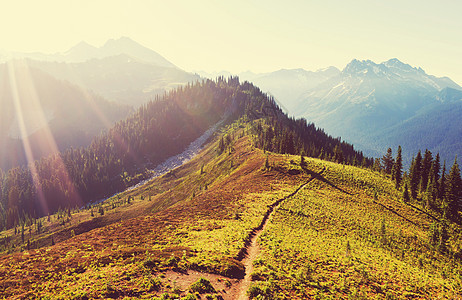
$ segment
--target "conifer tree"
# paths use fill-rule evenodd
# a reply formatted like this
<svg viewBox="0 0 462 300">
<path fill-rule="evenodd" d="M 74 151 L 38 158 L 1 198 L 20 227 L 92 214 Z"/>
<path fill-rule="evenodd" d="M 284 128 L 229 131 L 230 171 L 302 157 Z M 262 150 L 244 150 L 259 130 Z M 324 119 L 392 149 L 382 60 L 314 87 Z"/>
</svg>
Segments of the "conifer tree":
<svg viewBox="0 0 462 300">
<path fill-rule="evenodd" d="M 427 206 L 428 208 L 432 207 L 438 207 L 437 199 L 439 198 L 439 176 L 440 166 L 439 159 L 439 155 L 438 153 L 434 160 L 432 163 L 429 174 L 427 186 L 425 194 L 427 202 Z"/>
<path fill-rule="evenodd" d="M 387 152 L 382 158 L 382 160 L 383 168 L 386 174 L 391 174 L 392 169 L 393 165 L 392 149 L 390 148 L 388 148 Z"/>
<path fill-rule="evenodd" d="M 338 145 L 337 144 L 334 148 L 334 161 L 340 163 L 340 164 L 344 162 L 344 158 L 342 150 L 340 146 Z"/>
<path fill-rule="evenodd" d="M 402 179 L 402 149 L 400 145 L 398 148 L 397 156 L 393 165 L 392 172 L 392 178 L 395 182 L 395 185 L 396 189 L 399 189 Z"/>
<path fill-rule="evenodd" d="M 429 237 L 429 243 L 434 247 L 438 245 L 439 241 L 439 233 L 438 224 L 434 222 L 434 223 L 431 224 L 428 239 Z"/>
<path fill-rule="evenodd" d="M 438 187 L 438 183 L 439 179 L 441 166 L 440 165 L 440 156 L 438 152 L 435 158 L 435 159 L 432 164 L 431 175 L 435 181 L 436 182 L 436 186 Z"/>
<path fill-rule="evenodd" d="M 427 149 L 426 148 L 425 153 L 422 162 L 421 174 L 420 185 L 420 191 L 422 192 L 426 191 L 426 190 L 428 183 L 430 172 L 431 167 L 433 158 L 432 157 L 432 153 Z"/>
<path fill-rule="evenodd" d="M 446 173 L 445 175 L 446 169 L 446 165 L 445 167 L 446 162 L 444 160 L 440 181 L 439 179 L 438 190 L 438 197 L 442 202 L 446 192 Z"/>
<path fill-rule="evenodd" d="M 404 186 L 403 197 L 403 201 L 407 203 L 408 201 L 409 203 L 410 197 L 409 199 L 409 194 L 407 182 L 406 182 Z"/>
<path fill-rule="evenodd" d="M 379 158 L 375 158 L 373 166 L 373 170 L 376 171 L 380 171 L 381 169 L 380 159 Z"/>
<path fill-rule="evenodd" d="M 427 209 L 429 209 L 433 207 L 436 201 L 436 196 L 437 192 L 436 187 L 434 180 L 429 180 L 428 183 L 425 193 L 426 205 Z"/>
<path fill-rule="evenodd" d="M 459 210 L 462 193 L 462 181 L 459 167 L 457 162 L 457 158 L 456 158 L 452 167 L 449 174 L 447 181 L 448 181 L 446 194 L 447 208 L 447 216 L 451 219 L 455 220 L 457 216 L 457 213 Z"/>
<path fill-rule="evenodd" d="M 421 177 L 421 165 L 422 159 L 421 152 L 419 151 L 411 166 L 410 173 L 410 189 L 411 197 L 415 199 L 417 198 L 418 189 Z"/>
</svg>

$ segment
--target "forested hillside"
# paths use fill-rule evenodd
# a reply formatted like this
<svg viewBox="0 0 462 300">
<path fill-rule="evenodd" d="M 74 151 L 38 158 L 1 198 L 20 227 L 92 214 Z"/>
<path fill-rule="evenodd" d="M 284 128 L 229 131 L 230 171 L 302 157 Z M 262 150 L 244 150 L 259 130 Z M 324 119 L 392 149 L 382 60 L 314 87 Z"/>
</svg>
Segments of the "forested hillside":
<svg viewBox="0 0 462 300">
<path fill-rule="evenodd" d="M 210 126 L 220 120 L 231 121 L 241 117 L 249 121 L 265 117 L 265 122 L 255 122 L 252 128 L 259 134 L 259 145 L 268 150 L 291 154 L 300 154 L 331 159 L 352 164 L 372 165 L 372 161 L 353 149 L 353 146 L 335 139 L 303 120 L 294 120 L 283 114 L 273 99 L 248 82 L 240 84 L 238 78 L 232 77 L 227 80 L 220 78 L 216 81 L 207 80 L 179 88 L 144 105 L 128 118 L 117 123 L 112 129 L 96 138 L 89 147 L 68 150 L 60 154 L 45 158 L 26 167 L 16 168 L 0 173 L 0 197 L 1 209 L 0 228 L 11 228 L 33 218 L 49 214 L 61 209 L 80 207 L 90 202 L 111 195 L 140 180 L 146 168 L 156 165 L 167 158 L 180 152 L 192 141 L 199 136 Z M 225 138 L 221 143 L 223 150 L 229 140 Z"/>
</svg>

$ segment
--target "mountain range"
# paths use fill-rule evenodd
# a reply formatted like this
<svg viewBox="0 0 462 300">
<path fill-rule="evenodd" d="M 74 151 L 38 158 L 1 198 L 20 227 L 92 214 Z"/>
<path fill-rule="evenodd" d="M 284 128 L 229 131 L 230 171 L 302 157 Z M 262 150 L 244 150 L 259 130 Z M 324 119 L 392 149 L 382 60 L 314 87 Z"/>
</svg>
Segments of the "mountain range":
<svg viewBox="0 0 462 300">
<path fill-rule="evenodd" d="M 402 144 L 405 163 L 409 163 L 418 150 L 427 148 L 434 153 L 439 152 L 443 158 L 452 161 L 455 155 L 462 156 L 462 145 L 459 141 L 462 134 L 460 117 L 462 110 L 462 88 L 448 77 L 437 77 L 426 73 L 423 69 L 413 67 L 395 58 L 379 64 L 369 60 L 353 60 L 342 70 L 331 67 L 312 72 L 301 69 L 279 70 L 274 72 L 258 74 L 247 72 L 239 74 L 240 78 L 254 83 L 263 90 L 273 95 L 281 106 L 294 117 L 302 117 L 322 128 L 331 134 L 352 143 L 368 155 L 379 157 L 385 153 L 388 147 L 396 148 Z M 213 74 L 199 73 L 204 76 L 228 75 L 227 71 Z"/>
<path fill-rule="evenodd" d="M 127 37 L 122 37 L 118 39 L 109 39 L 102 47 L 96 47 L 91 45 L 86 42 L 82 41 L 65 52 L 50 54 L 36 52 L 32 53 L 18 52 L 7 52 L 1 53 L 4 61 L 16 58 L 27 58 L 42 61 L 48 61 L 70 63 L 78 63 L 85 62 L 92 59 L 99 59 L 124 54 L 141 61 L 158 66 L 176 68 L 176 66 L 154 51 L 148 48 L 143 46 Z"/>
<path fill-rule="evenodd" d="M 303 94 L 298 100 L 293 112 L 295 116 L 307 118 L 334 135 L 353 143 L 370 155 L 380 155 L 388 147 L 396 147 L 401 144 L 408 159 L 420 149 L 427 148 L 433 152 L 440 152 L 444 158 L 453 159 L 455 154 L 462 154 L 462 148 L 458 147 L 458 139 L 445 138 L 448 134 L 453 137 L 453 132 L 458 130 L 459 117 L 455 113 L 444 114 L 443 111 L 456 111 L 462 109 L 462 88 L 450 79 L 446 77 L 439 78 L 428 74 L 420 68 L 415 68 L 396 59 L 392 59 L 379 64 L 369 61 L 352 60 L 341 72 Z"/>
<path fill-rule="evenodd" d="M 272 95 L 281 107 L 292 116 L 304 118 L 322 128 L 328 133 L 354 144 L 368 155 L 381 156 L 387 148 L 402 145 L 406 163 L 420 149 L 427 148 L 433 152 L 440 152 L 443 158 L 451 160 L 457 155 L 462 155 L 462 147 L 458 141 L 460 134 L 459 113 L 462 109 L 462 88 L 449 78 L 430 75 L 420 68 L 413 67 L 395 58 L 379 64 L 369 60 L 353 60 L 342 70 L 333 67 L 312 71 L 301 69 L 283 69 L 273 72 L 257 74 L 249 71 L 238 74 L 242 80 L 251 81 L 264 91 Z M 110 40 L 98 48 L 82 42 L 65 52 L 53 54 L 27 53 L 3 53 L 3 59 L 15 57 L 26 59 L 28 65 L 49 74 L 57 79 L 67 81 L 112 101 L 136 107 L 179 86 L 199 80 L 204 77 L 231 76 L 229 72 L 212 73 L 200 72 L 194 74 L 183 71 L 157 53 L 123 36 L 116 40 Z"/>
<path fill-rule="evenodd" d="M 115 101 L 133 106 L 138 106 L 157 96 L 169 91 L 178 86 L 199 80 L 199 76 L 183 71 L 156 52 L 143 46 L 127 37 L 122 37 L 118 39 L 110 39 L 101 47 L 97 48 L 85 42 L 81 42 L 65 52 L 52 54 L 34 53 L 3 53 L 3 61 L 16 58 L 27 59 L 28 64 L 44 71 L 57 78 L 71 82 L 85 89 L 93 91 L 111 101 Z"/>
<path fill-rule="evenodd" d="M 113 125 L 117 121 L 125 117 L 131 112 L 133 107 L 137 107 L 179 86 L 198 80 L 199 76 L 181 70 L 154 51 L 143 46 L 128 38 L 123 37 L 116 40 L 108 40 L 102 47 L 98 48 L 82 42 L 63 53 L 50 54 L 34 53 L 4 53 L 0 56 L 3 62 L 0 66 L 1 72 L 1 81 L 0 141 L 2 145 L 0 152 L 0 168 L 6 169 L 27 163 L 25 148 L 30 148 L 31 155 L 35 159 L 73 147 L 87 146 L 100 131 Z M 23 145 L 27 138 L 29 146 Z M 43 145 L 44 141 L 48 141 L 48 145 Z"/>
</svg>

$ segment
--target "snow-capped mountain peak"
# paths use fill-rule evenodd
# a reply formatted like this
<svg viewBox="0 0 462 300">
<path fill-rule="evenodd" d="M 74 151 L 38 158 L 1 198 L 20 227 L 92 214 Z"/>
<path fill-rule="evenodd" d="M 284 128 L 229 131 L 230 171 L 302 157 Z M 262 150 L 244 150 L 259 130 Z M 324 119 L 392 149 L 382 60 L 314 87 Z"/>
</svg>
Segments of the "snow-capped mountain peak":
<svg viewBox="0 0 462 300">
<path fill-rule="evenodd" d="M 344 75 L 351 76 L 358 76 L 362 77 L 373 76 L 380 76 L 386 74 L 386 69 L 383 65 L 379 65 L 370 60 L 365 60 L 359 61 L 361 60 L 354 59 L 346 66 L 342 72 Z"/>
</svg>

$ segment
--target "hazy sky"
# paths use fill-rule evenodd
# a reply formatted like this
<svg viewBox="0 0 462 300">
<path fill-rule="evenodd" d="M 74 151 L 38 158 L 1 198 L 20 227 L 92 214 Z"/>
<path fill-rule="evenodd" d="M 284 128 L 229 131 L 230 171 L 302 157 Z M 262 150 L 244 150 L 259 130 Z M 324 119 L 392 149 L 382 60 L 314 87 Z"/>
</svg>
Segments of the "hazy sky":
<svg viewBox="0 0 462 300">
<path fill-rule="evenodd" d="M 237 73 L 243 71 L 265 72 L 285 68 L 302 68 L 314 70 L 332 65 L 342 68 L 354 58 L 381 62 L 395 57 L 414 66 L 420 66 L 430 74 L 450 77 L 462 85 L 462 0 L 419 1 L 415 0 L 398 0 L 278 1 L 218 1 L 140 1 L 90 0 L 68 1 L 64 0 L 18 1 L 2 1 L 0 24 L 0 48 L 4 50 L 51 53 L 64 51 L 83 40 L 95 46 L 102 46 L 107 39 L 127 36 L 156 51 L 179 67 L 189 71 L 197 70 L 214 71 L 226 70 Z"/>
</svg>

